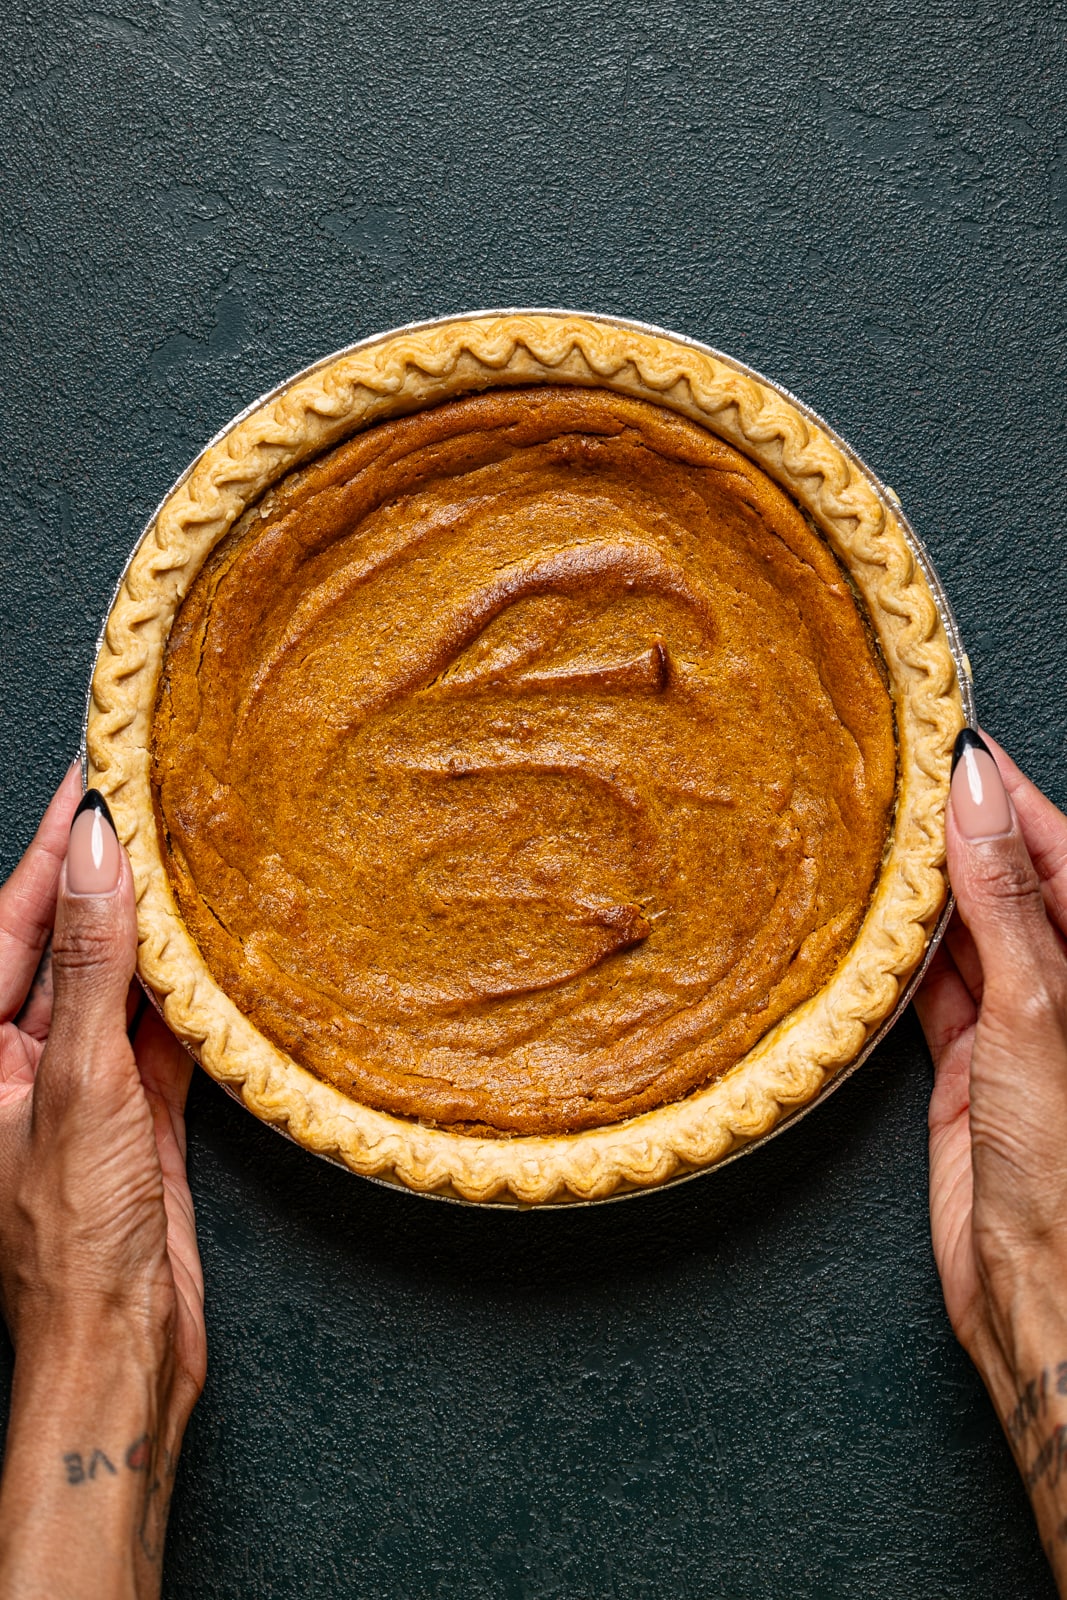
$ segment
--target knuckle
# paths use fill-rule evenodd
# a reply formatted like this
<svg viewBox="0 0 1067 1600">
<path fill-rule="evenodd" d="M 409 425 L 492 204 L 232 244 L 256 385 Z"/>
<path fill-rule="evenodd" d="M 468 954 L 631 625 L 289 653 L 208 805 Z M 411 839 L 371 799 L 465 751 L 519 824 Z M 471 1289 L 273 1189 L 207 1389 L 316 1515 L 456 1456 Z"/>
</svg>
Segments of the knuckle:
<svg viewBox="0 0 1067 1600">
<path fill-rule="evenodd" d="M 990 979 L 986 987 L 986 1003 L 982 1013 L 991 1037 L 995 1037 L 1003 1050 L 1015 1055 L 1021 1050 L 1047 1050 L 1051 1042 L 1067 1038 L 1067 994 L 1057 981 L 1047 979 L 1036 973 L 1029 973 L 1023 982 L 1015 969 Z"/>
<path fill-rule="evenodd" d="M 116 952 L 114 935 L 109 927 L 91 924 L 57 929 L 52 946 L 53 965 L 61 973 L 95 972 L 108 968 L 113 964 Z"/>
<path fill-rule="evenodd" d="M 1042 976 L 1032 981 L 1031 987 L 1020 998 L 1019 1002 L 1022 1019 L 1038 1029 L 1047 1030 L 1062 1028 L 1067 1017 L 1067 994 L 1063 982 L 1048 976 Z"/>
<path fill-rule="evenodd" d="M 1025 911 L 1044 909 L 1039 882 L 1029 862 L 1012 853 L 995 857 L 982 863 L 975 871 L 975 883 L 984 896 L 1005 906 Z"/>
</svg>

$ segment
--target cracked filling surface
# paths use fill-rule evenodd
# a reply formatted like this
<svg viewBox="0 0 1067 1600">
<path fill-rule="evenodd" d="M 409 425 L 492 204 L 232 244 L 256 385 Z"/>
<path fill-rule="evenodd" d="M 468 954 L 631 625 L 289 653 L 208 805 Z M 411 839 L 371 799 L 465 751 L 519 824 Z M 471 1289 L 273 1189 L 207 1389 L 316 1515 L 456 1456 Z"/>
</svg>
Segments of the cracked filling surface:
<svg viewBox="0 0 1067 1600">
<path fill-rule="evenodd" d="M 153 730 L 152 779 L 163 856 L 179 910 L 217 983 L 270 1041 L 350 1098 L 388 1112 L 480 1135 L 560 1133 L 609 1124 L 677 1099 L 729 1070 L 771 1027 L 825 984 L 856 936 L 878 876 L 895 800 L 896 760 L 892 703 L 869 628 L 833 554 L 790 499 L 758 468 L 707 430 L 667 409 L 602 390 L 549 386 L 484 393 L 376 425 L 283 479 L 216 547 L 180 607 L 167 646 Z"/>
</svg>

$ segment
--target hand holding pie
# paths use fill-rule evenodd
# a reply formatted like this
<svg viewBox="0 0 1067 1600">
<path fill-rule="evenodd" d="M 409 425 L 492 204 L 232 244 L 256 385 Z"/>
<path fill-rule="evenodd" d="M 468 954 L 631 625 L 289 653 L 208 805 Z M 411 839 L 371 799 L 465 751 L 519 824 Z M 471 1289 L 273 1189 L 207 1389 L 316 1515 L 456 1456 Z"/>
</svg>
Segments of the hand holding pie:
<svg viewBox="0 0 1067 1600">
<path fill-rule="evenodd" d="M 950 870 L 960 912 L 915 1001 L 937 1066 L 930 1112 L 930 1196 L 934 1251 L 953 1328 L 983 1376 L 1020 1466 L 1051 1562 L 1067 1590 L 1067 941 L 1067 820 L 1003 754 L 966 729 L 957 746 L 948 836 Z"/>
<path fill-rule="evenodd" d="M 17 1356 L 0 1500 L 0 1589 L 5 1594 L 76 1593 L 85 1597 L 157 1593 L 167 1510 L 180 1441 L 205 1375 L 203 1287 L 184 1158 L 184 1102 L 192 1063 L 149 1008 L 127 1034 L 128 996 L 137 946 L 131 871 L 100 796 L 91 790 L 78 807 L 79 773 L 72 768 L 44 817 L 35 839 L 0 896 L 0 1295 Z"/>
</svg>

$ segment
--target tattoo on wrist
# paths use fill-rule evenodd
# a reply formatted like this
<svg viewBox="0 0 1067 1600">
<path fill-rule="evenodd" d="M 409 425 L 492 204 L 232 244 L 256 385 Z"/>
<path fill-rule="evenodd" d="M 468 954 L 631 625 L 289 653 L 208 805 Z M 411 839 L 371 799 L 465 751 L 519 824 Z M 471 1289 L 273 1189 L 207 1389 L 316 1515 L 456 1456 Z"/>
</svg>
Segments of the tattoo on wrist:
<svg viewBox="0 0 1067 1600">
<path fill-rule="evenodd" d="M 64 1452 L 62 1459 L 66 1482 L 73 1486 L 130 1473 L 144 1477 L 144 1496 L 138 1528 L 138 1538 L 145 1556 L 155 1564 L 161 1559 L 170 1496 L 176 1469 L 176 1461 L 169 1450 L 148 1433 L 143 1433 L 131 1442 L 125 1450 L 113 1457 L 98 1446 L 89 1451 Z"/>
<path fill-rule="evenodd" d="M 118 1476 L 120 1469 L 102 1448 L 97 1447 L 90 1452 L 73 1451 L 65 1453 L 62 1458 L 68 1484 L 75 1485 L 94 1480 L 99 1476 Z M 146 1471 L 150 1463 L 152 1451 L 152 1440 L 150 1435 L 142 1434 L 117 1458 L 121 1466 L 130 1472 L 141 1473 Z"/>
<path fill-rule="evenodd" d="M 1029 1493 L 1043 1485 L 1053 1489 L 1067 1474 L 1067 1422 L 1060 1422 L 1047 1431 L 1043 1428 L 1055 1398 L 1067 1398 L 1067 1360 L 1044 1367 L 1038 1375 L 1028 1381 L 1018 1393 L 1017 1403 L 1004 1420 L 1007 1433 Z M 1067 1520 L 1057 1530 L 1056 1538 L 1067 1543 Z"/>
<path fill-rule="evenodd" d="M 1049 1401 L 1052 1395 L 1067 1396 L 1067 1361 L 1063 1361 L 1052 1367 L 1045 1367 L 1038 1376 L 1032 1379 L 1019 1391 L 1017 1404 L 1005 1420 L 1005 1425 L 1009 1438 L 1014 1446 L 1021 1446 L 1030 1428 L 1047 1416 Z"/>
</svg>

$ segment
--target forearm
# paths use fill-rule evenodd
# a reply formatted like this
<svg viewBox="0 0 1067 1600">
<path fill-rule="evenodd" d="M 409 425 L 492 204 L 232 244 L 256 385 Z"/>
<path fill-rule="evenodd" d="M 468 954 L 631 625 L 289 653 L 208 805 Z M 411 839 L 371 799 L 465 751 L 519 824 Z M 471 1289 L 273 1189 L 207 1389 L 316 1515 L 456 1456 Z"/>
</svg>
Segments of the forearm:
<svg viewBox="0 0 1067 1600">
<path fill-rule="evenodd" d="M 135 1349 L 120 1334 L 71 1345 L 52 1339 L 49 1349 L 18 1352 L 0 1498 L 0 1600 L 146 1600 L 159 1594 L 163 1547 L 171 1488 L 185 1419 L 175 1417 L 166 1362 L 157 1352 Z"/>
</svg>

